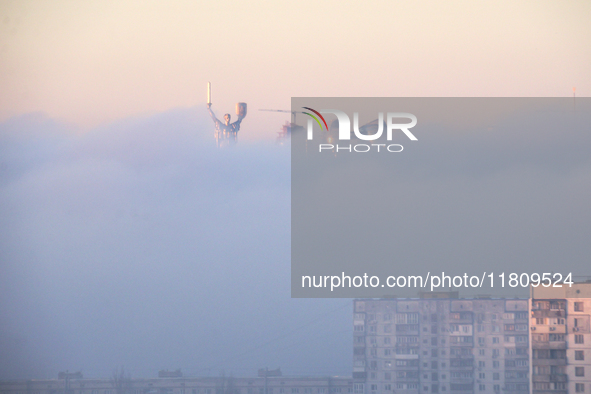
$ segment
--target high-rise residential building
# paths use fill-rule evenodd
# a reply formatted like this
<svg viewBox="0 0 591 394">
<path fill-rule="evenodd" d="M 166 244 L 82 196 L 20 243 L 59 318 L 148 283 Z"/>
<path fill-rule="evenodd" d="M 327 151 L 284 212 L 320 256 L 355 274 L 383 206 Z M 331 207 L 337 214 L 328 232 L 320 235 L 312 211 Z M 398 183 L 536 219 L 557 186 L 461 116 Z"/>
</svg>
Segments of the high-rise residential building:
<svg viewBox="0 0 591 394">
<path fill-rule="evenodd" d="M 453 394 L 509 392 L 523 394 L 529 394 L 529 372 L 528 299 L 458 299 L 456 293 L 448 293 L 445 298 L 354 300 L 354 365 L 353 375 L 358 391 L 370 394 L 393 392 L 407 394 L 448 393 Z M 441 297 L 447 294 L 441 293 L 434 296 Z"/>
<path fill-rule="evenodd" d="M 591 338 L 590 327 L 591 305 L 591 283 L 580 283 L 560 288 L 546 288 L 542 286 L 531 289 L 532 298 L 515 299 L 485 297 L 459 298 L 457 292 L 425 293 L 415 299 L 354 299 L 353 373 L 355 394 L 395 393 L 400 394 L 498 394 L 544 394 L 591 393 Z"/>
<path fill-rule="evenodd" d="M 576 283 L 569 287 L 542 287 L 532 288 L 531 324 L 532 364 L 532 374 L 533 394 L 544 394 L 591 393 L 591 338 L 590 327 L 591 305 L 591 283 Z"/>
</svg>

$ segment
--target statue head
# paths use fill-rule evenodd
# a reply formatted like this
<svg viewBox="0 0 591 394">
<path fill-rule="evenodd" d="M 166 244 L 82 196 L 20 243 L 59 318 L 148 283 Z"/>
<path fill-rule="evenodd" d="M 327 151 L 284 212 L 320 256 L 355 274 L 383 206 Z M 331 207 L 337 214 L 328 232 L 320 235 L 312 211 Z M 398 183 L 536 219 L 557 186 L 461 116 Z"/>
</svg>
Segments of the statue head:
<svg viewBox="0 0 591 394">
<path fill-rule="evenodd" d="M 230 114 L 226 114 L 224 115 L 225 125 L 229 125 L 230 123 L 231 116 Z"/>
</svg>

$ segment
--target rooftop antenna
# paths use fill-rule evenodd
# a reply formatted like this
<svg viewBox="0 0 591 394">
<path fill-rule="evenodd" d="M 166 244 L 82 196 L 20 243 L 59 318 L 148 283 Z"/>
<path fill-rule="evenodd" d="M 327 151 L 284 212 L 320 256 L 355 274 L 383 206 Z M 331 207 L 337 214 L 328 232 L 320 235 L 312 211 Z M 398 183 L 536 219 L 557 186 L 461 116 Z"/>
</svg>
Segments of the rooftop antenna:
<svg viewBox="0 0 591 394">
<path fill-rule="evenodd" d="M 576 112 L 576 87 L 573 87 L 573 107 Z"/>
</svg>

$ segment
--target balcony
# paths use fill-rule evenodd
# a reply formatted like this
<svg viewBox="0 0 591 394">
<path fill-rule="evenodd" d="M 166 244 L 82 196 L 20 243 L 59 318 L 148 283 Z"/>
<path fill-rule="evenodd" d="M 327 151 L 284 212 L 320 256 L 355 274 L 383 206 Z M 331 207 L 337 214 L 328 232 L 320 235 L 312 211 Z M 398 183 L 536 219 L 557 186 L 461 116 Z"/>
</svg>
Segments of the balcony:
<svg viewBox="0 0 591 394">
<path fill-rule="evenodd" d="M 566 341 L 551 341 L 553 342 L 545 341 L 534 341 L 536 340 L 532 341 L 532 349 L 566 349 Z"/>
<path fill-rule="evenodd" d="M 568 375 L 566 374 L 551 374 L 550 377 L 550 381 L 553 382 L 567 382 L 568 380 Z"/>
<path fill-rule="evenodd" d="M 532 359 L 532 362 L 534 366 L 562 366 L 566 365 L 566 359 L 534 359 L 536 358 Z"/>
<path fill-rule="evenodd" d="M 532 317 L 537 318 L 564 318 L 566 314 L 564 310 L 548 310 L 544 309 L 546 310 L 533 310 L 532 313 Z"/>
</svg>

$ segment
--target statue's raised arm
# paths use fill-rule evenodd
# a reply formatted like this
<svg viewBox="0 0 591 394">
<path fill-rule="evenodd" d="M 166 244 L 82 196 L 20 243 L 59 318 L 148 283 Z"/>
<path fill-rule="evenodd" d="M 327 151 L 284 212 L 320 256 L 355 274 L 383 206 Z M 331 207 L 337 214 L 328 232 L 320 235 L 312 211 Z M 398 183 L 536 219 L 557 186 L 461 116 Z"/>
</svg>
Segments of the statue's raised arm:
<svg viewBox="0 0 591 394">
<path fill-rule="evenodd" d="M 208 112 L 215 125 L 215 137 L 218 147 L 229 142 L 235 143 L 237 139 L 237 135 L 242 121 L 246 115 L 247 109 L 246 103 L 240 102 L 236 104 L 236 114 L 238 118 L 235 122 L 231 123 L 231 115 L 228 113 L 224 114 L 223 121 L 217 118 L 211 108 L 211 83 L 208 82 L 207 99 L 207 106 Z"/>
</svg>

